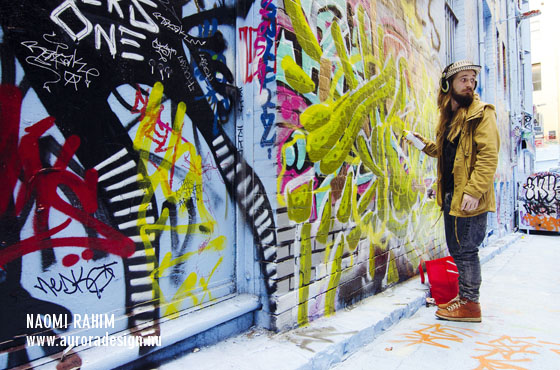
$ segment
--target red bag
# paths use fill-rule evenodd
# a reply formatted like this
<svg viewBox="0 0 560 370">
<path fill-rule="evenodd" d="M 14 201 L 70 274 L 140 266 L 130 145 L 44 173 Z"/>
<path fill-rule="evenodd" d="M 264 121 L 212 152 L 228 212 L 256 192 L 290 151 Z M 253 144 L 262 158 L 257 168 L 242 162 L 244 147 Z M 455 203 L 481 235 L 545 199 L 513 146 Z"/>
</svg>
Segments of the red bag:
<svg viewBox="0 0 560 370">
<path fill-rule="evenodd" d="M 458 279 L 459 273 L 452 257 L 448 255 L 448 257 L 441 258 L 429 261 L 424 261 L 432 298 L 436 301 L 436 304 L 442 304 L 448 302 L 457 296 L 459 290 L 458 283 Z M 422 265 L 423 261 L 421 261 L 419 267 L 421 278 L 421 282 L 425 283 L 424 273 Z"/>
</svg>

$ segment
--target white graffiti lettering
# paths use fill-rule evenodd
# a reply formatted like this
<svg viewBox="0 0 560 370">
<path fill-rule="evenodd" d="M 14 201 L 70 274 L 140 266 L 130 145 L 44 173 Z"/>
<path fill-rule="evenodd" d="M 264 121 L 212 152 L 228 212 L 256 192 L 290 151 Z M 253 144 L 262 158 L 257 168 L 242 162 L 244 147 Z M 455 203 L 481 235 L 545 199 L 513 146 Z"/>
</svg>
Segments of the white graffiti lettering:
<svg viewBox="0 0 560 370">
<path fill-rule="evenodd" d="M 183 41 L 196 46 L 202 46 L 206 44 L 206 41 L 197 39 L 187 34 L 183 29 L 182 25 L 178 26 L 174 24 L 168 19 L 162 15 L 158 11 L 152 14 L 155 19 L 160 21 L 160 25 L 177 34 L 182 37 Z"/>
<path fill-rule="evenodd" d="M 160 60 L 164 62 L 167 62 L 172 56 L 177 54 L 177 50 L 168 46 L 167 44 L 160 44 L 157 38 L 152 42 L 152 46 L 155 50 L 160 56 Z"/>
<path fill-rule="evenodd" d="M 104 41 L 114 59 L 117 54 L 117 39 L 115 25 L 111 24 L 108 29 L 103 29 L 102 25 L 92 23 L 84 14 L 76 4 L 75 0 L 66 0 L 51 12 L 50 19 L 57 25 L 74 41 L 79 41 L 85 38 L 94 31 L 95 36 L 95 46 L 97 50 L 101 50 L 102 46 L 102 41 Z M 128 22 L 131 27 L 140 31 L 155 34 L 159 34 L 159 27 L 149 14 L 145 9 L 146 6 L 157 9 L 157 4 L 150 0 L 130 0 L 128 11 Z M 140 32 L 134 31 L 122 25 L 119 25 L 120 37 L 120 44 L 124 46 L 140 49 L 141 45 L 134 39 L 146 40 L 146 36 Z M 121 19 L 125 19 L 125 15 L 118 0 L 109 0 L 107 3 L 107 11 L 110 13 L 116 12 Z M 129 50 L 125 50 L 120 53 L 121 58 L 140 61 L 144 60 L 144 56 L 137 52 Z M 65 19 L 76 18 L 81 22 L 81 29 L 76 29 L 76 25 L 69 25 Z M 102 6 L 102 2 L 95 0 L 81 1 L 88 6 Z M 131 36 L 136 39 L 129 38 Z"/>
<path fill-rule="evenodd" d="M 199 66 L 203 71 L 205 76 L 208 81 L 212 81 L 213 79 L 213 77 L 208 66 L 208 62 L 205 57 L 201 55 L 200 57 L 201 61 L 200 60 Z"/>
<path fill-rule="evenodd" d="M 551 174 L 550 175 L 531 177 L 527 179 L 527 184 L 524 186 L 526 190 L 527 188 L 526 197 L 527 200 L 531 200 L 551 202 L 555 200 L 560 201 L 560 182 L 556 183 L 556 177 Z"/>
<path fill-rule="evenodd" d="M 195 81 L 192 74 L 190 70 L 188 61 L 182 56 L 178 56 L 178 59 L 185 78 L 187 82 L 186 83 L 187 87 L 191 93 L 192 91 L 193 93 L 194 89 Z"/>
<path fill-rule="evenodd" d="M 130 19 L 130 24 L 138 28 L 143 29 L 151 33 L 159 34 L 159 28 L 156 23 L 152 20 L 148 14 L 144 9 L 139 3 L 139 1 L 149 6 L 157 9 L 157 4 L 149 0 L 131 0 L 133 5 L 129 5 Z M 135 7 L 142 16 L 145 21 L 140 21 L 136 19 L 135 10 L 134 12 Z"/>
<path fill-rule="evenodd" d="M 53 22 L 59 26 L 75 41 L 79 41 L 86 37 L 93 30 L 93 26 L 91 22 L 84 16 L 77 6 L 73 0 L 66 0 L 60 5 L 51 12 L 50 18 Z M 64 21 L 61 17 L 67 10 L 72 11 L 77 18 L 83 23 L 84 28 L 77 33 Z"/>
<path fill-rule="evenodd" d="M 21 43 L 33 54 L 26 58 L 28 64 L 51 71 L 56 77 L 53 79 L 44 83 L 42 87 L 51 93 L 50 85 L 58 83 L 64 78 L 65 86 L 69 84 L 74 86 L 75 90 L 78 90 L 78 85 L 83 79 L 83 83 L 89 88 L 91 81 L 91 77 L 99 77 L 100 73 L 96 68 L 87 68 L 87 63 L 82 62 L 82 58 L 78 58 L 75 51 L 68 54 L 64 53 L 70 49 L 68 45 L 50 40 L 50 38 L 54 38 L 57 35 L 53 34 L 43 36 L 44 41 L 49 45 L 44 47 L 37 41 L 25 41 Z"/>
</svg>

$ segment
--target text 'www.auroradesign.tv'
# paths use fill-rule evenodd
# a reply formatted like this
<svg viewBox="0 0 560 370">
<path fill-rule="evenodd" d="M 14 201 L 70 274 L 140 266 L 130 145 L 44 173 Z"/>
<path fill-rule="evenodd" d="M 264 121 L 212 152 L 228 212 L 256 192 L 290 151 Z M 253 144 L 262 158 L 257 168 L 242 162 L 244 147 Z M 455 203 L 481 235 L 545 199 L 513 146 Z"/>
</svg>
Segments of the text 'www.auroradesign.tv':
<svg viewBox="0 0 560 370">
<path fill-rule="evenodd" d="M 31 335 L 26 337 L 27 342 L 27 346 L 41 346 L 72 347 L 83 346 L 128 347 L 132 348 L 142 346 L 161 346 L 161 336 L 152 336 L 144 337 L 128 335 L 129 336 L 110 336 L 107 332 L 104 336 L 63 336 L 59 337 L 52 335 L 48 336 L 36 335 Z"/>
<path fill-rule="evenodd" d="M 161 337 L 156 335 L 143 337 L 131 335 L 117 336 L 105 332 L 105 336 L 93 335 L 30 335 L 26 337 L 27 346 L 73 347 L 84 346 L 109 346 L 128 347 L 151 346 L 161 346 Z M 114 315 L 100 314 L 95 314 L 85 315 L 75 314 L 69 318 L 68 315 L 39 315 L 27 314 L 27 329 L 59 329 L 70 328 L 70 322 L 75 329 L 96 329 L 98 328 L 115 329 L 115 320 Z"/>
</svg>

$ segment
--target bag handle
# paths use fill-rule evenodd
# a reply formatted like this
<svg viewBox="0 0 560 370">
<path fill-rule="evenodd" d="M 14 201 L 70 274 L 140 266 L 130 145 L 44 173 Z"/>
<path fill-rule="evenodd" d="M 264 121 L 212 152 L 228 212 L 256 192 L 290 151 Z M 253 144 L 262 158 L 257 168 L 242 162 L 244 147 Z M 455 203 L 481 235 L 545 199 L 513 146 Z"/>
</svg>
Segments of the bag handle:
<svg viewBox="0 0 560 370">
<path fill-rule="evenodd" d="M 424 271 L 422 266 L 424 262 L 423 260 L 420 260 L 419 267 L 418 266 L 420 274 L 421 282 L 423 285 L 425 282 Z"/>
<path fill-rule="evenodd" d="M 425 261 L 421 259 L 418 267 L 422 284 L 426 283 L 425 282 L 424 269 L 422 265 L 426 262 Z M 451 261 L 448 260 L 445 262 L 451 265 L 456 269 L 457 268 L 455 263 Z M 450 273 L 456 274 L 458 275 L 459 273 L 455 270 L 446 269 L 446 271 Z"/>
</svg>

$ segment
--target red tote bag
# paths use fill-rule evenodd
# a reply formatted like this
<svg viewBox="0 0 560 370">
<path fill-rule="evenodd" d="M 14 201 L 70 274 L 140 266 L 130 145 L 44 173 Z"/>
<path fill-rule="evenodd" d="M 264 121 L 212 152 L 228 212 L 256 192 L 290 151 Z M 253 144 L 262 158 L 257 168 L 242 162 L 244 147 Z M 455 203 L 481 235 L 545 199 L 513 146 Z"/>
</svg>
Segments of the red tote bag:
<svg viewBox="0 0 560 370">
<path fill-rule="evenodd" d="M 458 283 L 458 279 L 459 273 L 452 257 L 446 257 L 424 262 L 427 274 L 432 298 L 436 301 L 436 304 L 441 304 L 446 303 L 457 296 L 459 290 Z M 423 261 L 421 261 L 419 267 L 421 278 L 421 282 L 425 283 L 424 273 L 422 265 Z"/>
</svg>

